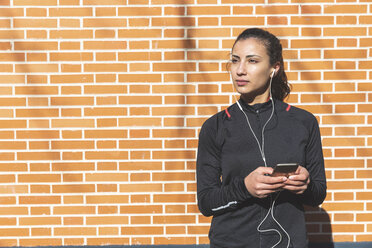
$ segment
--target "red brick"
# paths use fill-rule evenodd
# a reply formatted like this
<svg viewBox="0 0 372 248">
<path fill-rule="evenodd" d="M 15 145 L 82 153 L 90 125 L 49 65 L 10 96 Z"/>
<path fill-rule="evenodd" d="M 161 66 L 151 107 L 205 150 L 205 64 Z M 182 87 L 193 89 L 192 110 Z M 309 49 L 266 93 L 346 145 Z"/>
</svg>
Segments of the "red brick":
<svg viewBox="0 0 372 248">
<path fill-rule="evenodd" d="M 19 218 L 19 225 L 24 225 L 28 226 L 37 225 L 60 225 L 61 223 L 61 218 L 59 217 L 23 217 Z"/>
<path fill-rule="evenodd" d="M 324 13 L 327 14 L 347 13 L 349 14 L 354 13 L 367 13 L 368 6 L 363 4 L 353 5 L 346 5 L 338 4 L 336 5 L 325 5 L 324 8 Z"/>
<path fill-rule="evenodd" d="M 149 29 L 151 30 L 145 29 L 130 29 L 124 30 L 126 29 L 122 29 L 118 31 L 118 34 L 119 38 L 127 38 L 125 39 L 132 38 L 161 38 L 161 33 L 162 35 L 161 29 Z"/>
<path fill-rule="evenodd" d="M 88 64 L 88 63 L 84 65 L 84 72 L 126 72 L 127 70 L 127 64 L 121 63 L 116 63 L 104 64 L 100 63 Z"/>
<path fill-rule="evenodd" d="M 314 47 L 321 48 L 329 48 L 334 46 L 334 41 L 331 39 L 305 39 L 297 40 L 295 39 L 291 41 L 291 48 L 316 48 Z M 306 51 L 301 51 L 304 52 Z M 326 61 L 325 63 L 327 63 Z"/>
<path fill-rule="evenodd" d="M 18 152 L 18 156 L 17 159 L 20 160 L 60 160 L 61 158 L 60 153 L 58 152 Z"/>
<path fill-rule="evenodd" d="M 96 228 L 92 227 L 58 227 L 54 228 L 54 234 L 58 236 L 91 236 L 96 235 Z"/>
<path fill-rule="evenodd" d="M 48 19 L 44 18 L 37 19 L 21 18 L 16 18 L 18 19 L 14 19 L 14 24 L 13 24 L 15 28 L 57 28 L 57 19 L 51 19 L 53 18 Z"/>
<path fill-rule="evenodd" d="M 55 206 L 53 209 L 53 213 L 56 215 L 72 215 L 95 214 L 96 212 L 95 207 L 93 206 L 78 206 L 74 205 L 76 206 Z"/>
<path fill-rule="evenodd" d="M 328 116 L 323 116 L 322 121 L 323 124 L 360 124 L 364 123 L 364 116 L 358 116 L 340 115 L 330 115 Z"/>
<path fill-rule="evenodd" d="M 327 187 L 330 189 L 362 189 L 364 188 L 363 181 L 359 181 L 353 180 L 355 181 L 333 181 L 327 182 Z"/>
<path fill-rule="evenodd" d="M 85 158 L 88 160 L 94 160 L 98 159 L 109 160 L 117 159 L 120 160 L 124 160 L 128 159 L 128 152 L 126 151 L 95 151 L 97 152 L 91 151 L 93 152 L 86 152 L 85 154 Z"/>
<path fill-rule="evenodd" d="M 53 0 L 46 2 L 42 0 L 14 0 L 13 3 L 13 5 L 18 6 L 16 5 L 23 6 L 21 5 L 30 6 L 56 6 L 57 4 L 57 0 Z"/>
<path fill-rule="evenodd" d="M 179 4 L 179 1 L 177 0 L 152 0 L 152 4 L 155 5 L 170 5 L 168 4 L 172 5 Z M 194 0 L 183 0 L 183 4 L 194 4 Z"/>
<path fill-rule="evenodd" d="M 29 214 L 28 209 L 27 207 L 17 207 L 14 206 L 10 207 L 0 207 L 0 215 L 27 215 Z"/>
<path fill-rule="evenodd" d="M 112 238 L 114 237 L 106 238 L 101 237 L 99 238 L 87 238 L 87 245 L 105 246 L 106 245 L 129 245 L 130 243 L 129 238 Z M 84 241 L 83 244 L 85 244 Z"/>
<path fill-rule="evenodd" d="M 158 213 L 158 214 L 162 213 L 162 211 L 163 207 L 160 205 L 137 205 L 133 206 L 120 206 L 120 213 L 123 214 L 141 214 L 154 213 Z"/>
<path fill-rule="evenodd" d="M 86 225 L 113 225 L 117 224 L 122 225 L 129 224 L 129 217 L 127 216 L 120 216 L 114 215 L 116 216 L 92 216 L 86 217 Z"/>
<path fill-rule="evenodd" d="M 94 120 L 92 119 L 53 119 L 52 122 L 52 127 L 57 128 L 67 128 L 78 127 L 93 128 L 94 126 Z"/>
<path fill-rule="evenodd" d="M 173 172 L 170 172 L 166 173 L 153 173 L 152 178 L 153 181 L 168 181 L 166 182 L 173 181 L 194 181 L 195 179 L 195 173 L 187 173 L 183 172 L 181 173 Z"/>
<path fill-rule="evenodd" d="M 155 194 L 154 197 L 154 202 L 159 203 L 173 203 L 177 202 L 180 203 L 191 202 L 195 202 L 195 195 L 193 194 L 169 194 L 159 195 Z"/>
<path fill-rule="evenodd" d="M 85 162 L 73 163 L 63 162 L 59 162 L 61 163 L 53 163 L 52 166 L 52 171 L 90 171 L 94 170 L 94 163 Z"/>
<path fill-rule="evenodd" d="M 85 175 L 85 181 L 90 182 L 100 182 L 105 181 L 109 182 L 111 181 L 115 181 L 119 182 L 128 181 L 128 174 L 126 173 L 88 173 L 86 174 Z"/>
<path fill-rule="evenodd" d="M 50 8 L 49 11 L 49 16 L 52 17 L 64 17 L 68 16 L 70 17 L 75 16 L 73 17 L 88 16 L 92 16 L 93 14 L 93 9 L 91 8 L 83 8 L 77 7 L 69 8 L 65 7 L 67 8 Z"/>
<path fill-rule="evenodd" d="M 229 15 L 230 13 L 230 7 L 228 6 L 188 6 L 187 9 L 187 14 L 188 16 L 193 15 Z"/>
<path fill-rule="evenodd" d="M 14 160 L 15 158 L 15 154 L 13 153 L 5 152 L 7 153 L 3 152 L 5 153 L 0 153 L 0 160 L 5 161 Z"/>
<path fill-rule="evenodd" d="M 279 15 L 286 14 L 297 14 L 299 13 L 299 9 L 298 6 L 294 5 L 277 5 L 269 6 L 271 5 L 268 5 L 264 6 L 257 6 L 256 9 L 256 14 L 262 15 L 261 14 L 265 15 L 270 14 L 270 15 L 281 14 Z"/>
<path fill-rule="evenodd" d="M 365 36 L 367 31 L 367 29 L 363 27 L 355 27 L 351 28 L 347 27 L 331 27 L 329 28 L 324 28 L 323 35 L 324 36 Z"/>
<path fill-rule="evenodd" d="M 212 73 L 214 74 L 208 73 L 191 73 L 187 75 L 187 82 L 207 82 L 226 81 L 230 81 L 230 76 L 226 73 Z"/>
<path fill-rule="evenodd" d="M 16 198 L 14 197 L 9 197 L 3 196 L 5 197 L 0 197 L 0 204 L 8 205 L 13 204 L 17 203 L 16 202 Z"/>
<path fill-rule="evenodd" d="M 125 5 L 126 3 L 126 1 L 124 0 L 83 0 L 83 5 L 114 5 L 114 6 L 119 5 Z"/>
<path fill-rule="evenodd" d="M 120 194 L 122 195 L 92 195 L 86 196 L 86 202 L 89 204 L 124 204 L 129 202 L 129 196 Z"/>
<path fill-rule="evenodd" d="M 359 159 L 328 159 L 330 160 L 325 160 L 326 169 L 327 168 L 363 168 L 364 166 L 364 161 Z"/>
<path fill-rule="evenodd" d="M 230 35 L 230 30 L 226 28 L 213 29 L 209 28 L 206 28 L 202 29 L 188 29 L 187 32 L 187 37 L 193 38 L 202 37 L 229 37 Z"/>
<path fill-rule="evenodd" d="M 13 218 L 0 217 L 0 222 L 2 226 L 15 226 L 17 223 L 16 218 L 13 217 Z"/>
<path fill-rule="evenodd" d="M 173 215 L 171 216 L 154 216 L 153 219 L 153 223 L 156 224 L 180 224 L 195 223 L 195 216 L 191 215 Z"/>
<path fill-rule="evenodd" d="M 187 211 L 184 210 L 186 209 L 185 206 L 181 205 L 167 205 L 165 209 L 165 212 L 168 213 L 179 213 L 183 214 Z"/>
<path fill-rule="evenodd" d="M 140 226 L 136 227 L 122 227 L 121 230 L 121 235 L 159 235 L 163 234 L 163 228 L 159 226 L 160 227 L 152 226 Z"/>
<path fill-rule="evenodd" d="M 294 25 L 330 25 L 334 24 L 334 20 L 333 16 L 292 16 L 291 19 L 291 24 Z"/>
<path fill-rule="evenodd" d="M 70 246 L 76 245 L 74 246 L 80 245 L 80 246 L 85 244 L 84 239 L 85 238 L 65 238 L 64 241 L 64 245 L 72 245 Z"/>
<path fill-rule="evenodd" d="M 187 229 L 187 233 L 191 234 L 195 234 L 199 235 L 202 234 L 207 235 L 209 231 L 209 227 L 207 226 L 189 226 Z"/>
<path fill-rule="evenodd" d="M 143 184 L 136 184 L 130 183 L 132 184 L 121 184 L 120 187 L 120 192 L 161 192 L 162 190 L 162 185 L 160 184 L 149 184 L 151 183 Z"/>
<path fill-rule="evenodd" d="M 70 75 L 66 74 L 64 75 L 51 75 L 51 80 L 50 78 L 51 83 L 58 83 L 56 84 L 65 83 L 86 83 L 93 82 L 93 76 L 91 75 L 83 74 L 79 74 L 75 75 L 75 74 Z"/>
<path fill-rule="evenodd" d="M 83 46 L 85 50 L 114 50 L 112 49 L 119 50 L 126 49 L 127 45 L 127 42 L 125 41 L 85 41 Z"/>
<path fill-rule="evenodd" d="M 31 236 L 50 236 L 51 234 L 51 228 L 31 228 Z M 48 238 L 47 240 L 49 240 Z"/>
<path fill-rule="evenodd" d="M 131 220 L 130 223 L 133 224 L 143 224 L 141 225 L 147 224 L 151 224 L 151 217 L 149 216 L 133 216 L 132 218 L 131 216 Z"/>
<path fill-rule="evenodd" d="M 61 176 L 57 174 L 19 174 L 18 177 L 18 182 L 23 183 L 29 183 L 34 182 L 32 183 L 45 182 L 50 182 L 48 183 L 55 182 L 61 182 Z"/>
<path fill-rule="evenodd" d="M 16 237 L 29 236 L 29 229 L 27 228 L 0 228 L 0 236 L 3 237 Z"/>
<path fill-rule="evenodd" d="M 158 237 L 160 238 L 155 238 L 154 244 L 171 244 L 180 245 L 187 244 L 192 245 L 190 244 L 195 244 L 196 240 L 196 238 L 194 237 L 176 237 L 168 238 Z"/>
</svg>

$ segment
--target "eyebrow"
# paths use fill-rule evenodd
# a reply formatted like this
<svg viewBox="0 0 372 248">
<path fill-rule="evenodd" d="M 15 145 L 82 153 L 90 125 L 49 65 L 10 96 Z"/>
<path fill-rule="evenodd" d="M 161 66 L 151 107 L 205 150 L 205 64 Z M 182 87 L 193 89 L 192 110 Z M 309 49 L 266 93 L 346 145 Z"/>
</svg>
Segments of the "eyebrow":
<svg viewBox="0 0 372 248">
<path fill-rule="evenodd" d="M 258 55 L 253 55 L 255 54 L 251 55 L 244 56 L 246 57 L 244 58 L 258 57 L 262 57 Z M 238 55 L 231 54 L 233 55 L 230 56 L 240 58 Z"/>
</svg>

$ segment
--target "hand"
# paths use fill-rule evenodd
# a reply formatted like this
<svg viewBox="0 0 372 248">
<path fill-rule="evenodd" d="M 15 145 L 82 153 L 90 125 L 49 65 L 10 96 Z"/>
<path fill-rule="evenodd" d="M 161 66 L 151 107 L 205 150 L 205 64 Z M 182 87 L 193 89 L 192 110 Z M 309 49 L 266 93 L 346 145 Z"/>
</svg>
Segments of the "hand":
<svg viewBox="0 0 372 248">
<path fill-rule="evenodd" d="M 282 188 L 297 194 L 301 194 L 307 189 L 308 185 L 310 182 L 309 173 L 305 167 L 299 166 L 294 175 L 289 176 L 287 181 L 285 182 L 285 186 Z"/>
<path fill-rule="evenodd" d="M 259 198 L 264 198 L 273 193 L 277 191 L 281 190 L 281 188 L 285 186 L 284 182 L 287 181 L 287 178 L 282 176 L 276 177 L 267 176 L 267 174 L 271 174 L 273 172 L 273 168 L 269 167 L 259 167 L 244 178 L 244 182 L 247 189 L 252 196 Z"/>
</svg>

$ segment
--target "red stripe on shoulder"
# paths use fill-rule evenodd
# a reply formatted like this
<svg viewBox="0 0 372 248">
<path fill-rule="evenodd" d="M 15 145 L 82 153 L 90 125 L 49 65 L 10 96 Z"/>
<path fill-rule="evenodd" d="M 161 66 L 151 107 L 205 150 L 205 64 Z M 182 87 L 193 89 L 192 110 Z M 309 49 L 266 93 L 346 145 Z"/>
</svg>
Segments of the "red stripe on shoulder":
<svg viewBox="0 0 372 248">
<path fill-rule="evenodd" d="M 287 108 L 286 109 L 287 113 L 290 109 L 291 107 L 291 105 L 288 104 Z"/>
<path fill-rule="evenodd" d="M 225 113 L 227 114 L 228 118 L 231 118 L 231 116 L 229 112 L 228 113 L 228 109 L 225 109 Z"/>
</svg>

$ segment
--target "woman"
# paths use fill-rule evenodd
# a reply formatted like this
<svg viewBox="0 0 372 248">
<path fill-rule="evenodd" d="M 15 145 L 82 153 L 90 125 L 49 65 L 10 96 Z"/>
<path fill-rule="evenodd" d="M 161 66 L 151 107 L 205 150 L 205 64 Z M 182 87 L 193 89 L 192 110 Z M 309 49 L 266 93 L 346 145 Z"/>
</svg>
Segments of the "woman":
<svg viewBox="0 0 372 248">
<path fill-rule="evenodd" d="M 289 247 L 300 248 L 307 247 L 307 240 L 303 204 L 315 206 L 322 203 L 326 195 L 326 183 L 319 127 L 314 116 L 304 110 L 286 104 L 282 101 L 290 92 L 284 68 L 280 41 L 272 34 L 261 29 L 254 28 L 243 31 L 237 38 L 233 46 L 229 68 L 234 87 L 240 95 L 240 99 L 224 111 L 218 113 L 207 120 L 200 130 L 197 163 L 197 192 L 199 209 L 204 216 L 213 216 L 209 235 L 211 247 L 264 247 Z M 274 166 L 280 163 L 296 163 L 300 165 L 293 176 L 271 176 Z"/>
</svg>

